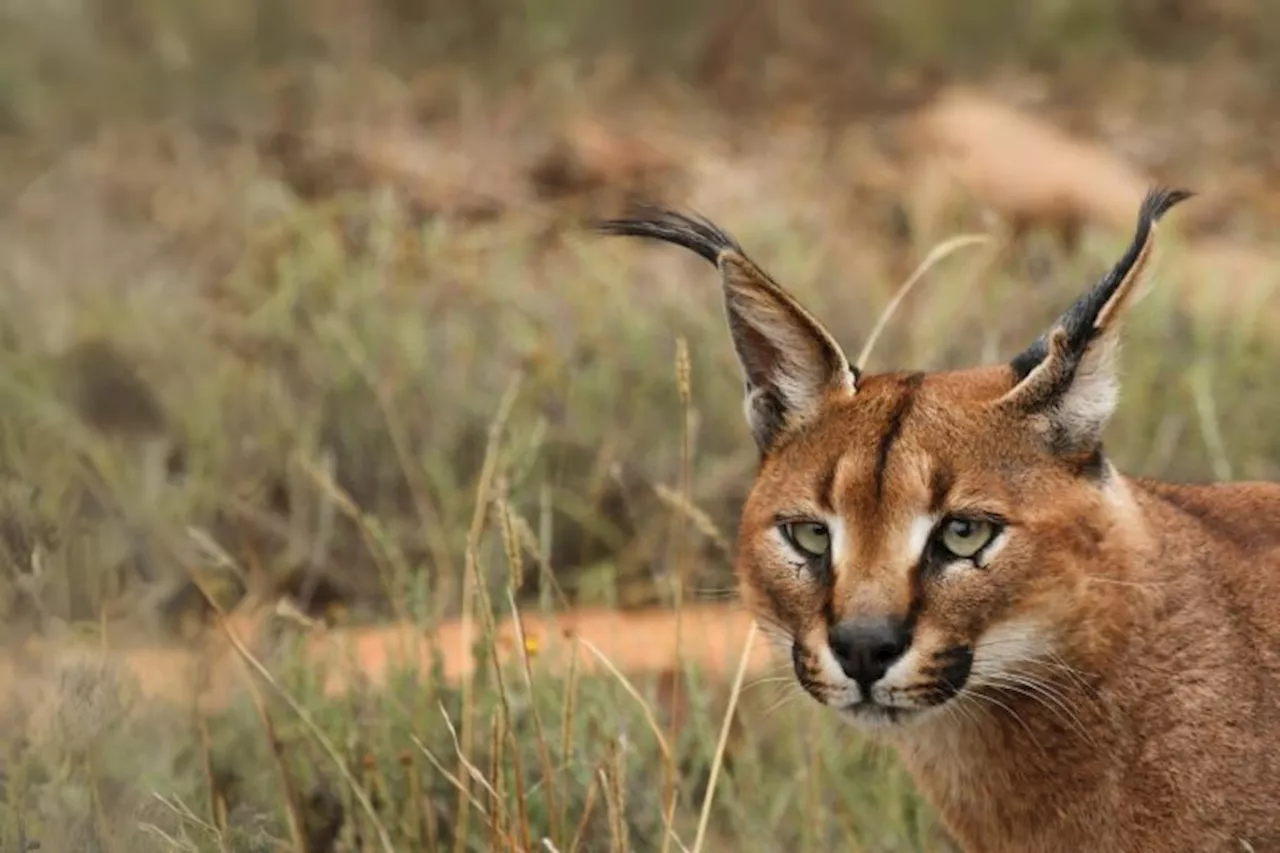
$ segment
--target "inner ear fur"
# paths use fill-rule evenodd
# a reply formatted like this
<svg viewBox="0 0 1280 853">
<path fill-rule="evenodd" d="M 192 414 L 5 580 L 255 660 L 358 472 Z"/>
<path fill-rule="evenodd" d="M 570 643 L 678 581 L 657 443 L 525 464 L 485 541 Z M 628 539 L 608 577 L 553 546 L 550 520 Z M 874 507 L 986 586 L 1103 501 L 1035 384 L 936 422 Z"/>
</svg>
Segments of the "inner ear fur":
<svg viewBox="0 0 1280 853">
<path fill-rule="evenodd" d="M 707 219 L 644 205 L 630 218 L 607 220 L 596 225 L 602 234 L 647 238 L 668 242 L 689 249 L 716 266 L 720 273 L 725 309 L 732 341 L 744 375 L 746 418 L 761 454 L 770 451 L 783 435 L 813 420 L 830 394 L 855 394 L 860 374 L 831 335 L 799 302 L 749 258 L 735 239 Z"/>
<path fill-rule="evenodd" d="M 1117 356 L 1122 313 L 1140 291 L 1152 264 L 1158 223 L 1171 208 L 1194 195 L 1188 190 L 1156 187 L 1148 191 L 1140 205 L 1135 233 L 1127 250 L 1110 271 L 1091 290 L 1079 297 L 1048 331 L 1009 363 L 1014 385 L 996 404 L 1020 418 L 1028 418 L 1044 434 L 1052 451 L 1063 454 L 1091 453 L 1101 445 L 1101 435 L 1118 402 Z"/>
</svg>

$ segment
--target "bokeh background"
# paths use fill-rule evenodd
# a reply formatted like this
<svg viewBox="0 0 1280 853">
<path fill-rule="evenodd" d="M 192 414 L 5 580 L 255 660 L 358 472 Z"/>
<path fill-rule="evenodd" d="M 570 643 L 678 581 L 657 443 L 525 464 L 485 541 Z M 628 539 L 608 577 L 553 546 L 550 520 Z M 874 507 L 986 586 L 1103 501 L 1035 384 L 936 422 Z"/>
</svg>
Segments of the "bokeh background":
<svg viewBox="0 0 1280 853">
<path fill-rule="evenodd" d="M 944 369 L 1015 354 L 1123 250 L 1146 186 L 1163 181 L 1200 193 L 1170 217 L 1157 285 L 1129 321 L 1123 400 L 1107 444 L 1124 471 L 1182 479 L 1274 478 L 1280 469 L 1276 390 L 1280 198 L 1280 21 L 1270 4 L 1228 0 L 825 0 L 473 1 L 407 0 L 1 0 L 0 8 L 0 666 L 0 848 L 46 850 L 692 850 L 728 693 L 724 680 L 682 671 L 499 681 L 484 666 L 464 692 L 442 678 L 404 678 L 380 693 L 328 697 L 289 651 L 300 635 L 398 620 L 429 630 L 467 611 L 485 635 L 483 611 L 665 608 L 697 600 L 733 607 L 733 530 L 755 465 L 713 271 L 685 252 L 593 237 L 589 223 L 644 199 L 704 213 L 730 231 L 858 352 L 901 286 L 940 243 L 963 233 L 991 238 L 938 259 L 897 306 L 870 354 L 870 367 Z M 950 842 L 891 758 L 799 700 L 784 677 L 743 691 L 700 849 L 946 851 Z M 217 614 L 265 601 L 271 616 L 255 646 L 276 680 L 212 713 L 141 694 L 112 650 L 199 651 L 219 637 Z"/>
</svg>

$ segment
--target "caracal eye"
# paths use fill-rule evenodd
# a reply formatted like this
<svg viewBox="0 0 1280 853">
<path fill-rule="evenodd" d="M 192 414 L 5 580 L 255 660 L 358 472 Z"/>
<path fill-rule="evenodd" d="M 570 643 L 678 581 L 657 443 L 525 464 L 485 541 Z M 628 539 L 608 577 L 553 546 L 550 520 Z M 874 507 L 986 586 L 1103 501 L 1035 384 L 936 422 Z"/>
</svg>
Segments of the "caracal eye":
<svg viewBox="0 0 1280 853">
<path fill-rule="evenodd" d="M 800 521 L 784 524 L 782 530 L 788 542 L 803 555 L 812 559 L 820 558 L 826 554 L 830 545 L 830 535 L 826 525 L 819 522 Z"/>
<path fill-rule="evenodd" d="M 942 528 L 941 542 L 948 552 L 960 558 L 969 558 L 974 556 L 994 538 L 997 529 L 991 521 L 963 518 L 954 518 L 947 521 Z"/>
</svg>

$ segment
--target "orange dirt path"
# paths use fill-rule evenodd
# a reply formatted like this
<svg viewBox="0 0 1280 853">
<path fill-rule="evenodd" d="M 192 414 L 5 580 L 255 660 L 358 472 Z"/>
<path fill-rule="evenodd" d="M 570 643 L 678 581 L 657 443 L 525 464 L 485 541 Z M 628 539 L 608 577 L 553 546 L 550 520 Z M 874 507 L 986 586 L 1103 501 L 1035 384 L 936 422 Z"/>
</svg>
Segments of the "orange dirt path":
<svg viewBox="0 0 1280 853">
<path fill-rule="evenodd" d="M 618 670 L 627 675 L 669 673 L 679 660 L 717 680 L 730 681 L 737 670 L 752 619 L 738 604 L 705 604 L 684 606 L 678 630 L 675 610 L 617 611 L 605 608 L 587 608 L 548 615 L 527 612 L 519 617 L 537 673 L 566 673 L 576 645 L 579 673 L 608 673 L 592 646 Z M 352 628 L 315 629 L 291 638 L 306 665 L 323 674 L 324 692 L 336 697 L 348 689 L 382 688 L 394 670 L 406 666 L 429 679 L 433 649 L 441 655 L 445 680 L 455 683 L 476 669 L 459 620 L 452 620 L 429 632 L 407 624 Z M 245 688 L 246 668 L 222 631 L 216 629 L 199 645 L 109 647 L 105 652 L 109 665 L 132 676 L 144 700 L 190 703 L 194 697 L 206 711 L 217 712 Z M 90 641 L 61 642 L 34 637 L 15 655 L 0 655 L 0 691 L 12 695 L 24 679 L 56 680 L 57 670 L 71 660 L 95 660 L 103 652 Z M 271 612 L 265 607 L 254 613 L 232 613 L 228 618 L 228 629 L 273 672 L 279 671 L 270 661 L 271 646 L 263 629 Z M 518 632 L 512 618 L 497 620 L 497 648 L 504 665 L 520 666 Z M 748 674 L 757 674 L 778 664 L 758 630 L 748 657 Z M 478 621 L 472 624 L 472 638 L 479 637 L 483 627 Z"/>
</svg>

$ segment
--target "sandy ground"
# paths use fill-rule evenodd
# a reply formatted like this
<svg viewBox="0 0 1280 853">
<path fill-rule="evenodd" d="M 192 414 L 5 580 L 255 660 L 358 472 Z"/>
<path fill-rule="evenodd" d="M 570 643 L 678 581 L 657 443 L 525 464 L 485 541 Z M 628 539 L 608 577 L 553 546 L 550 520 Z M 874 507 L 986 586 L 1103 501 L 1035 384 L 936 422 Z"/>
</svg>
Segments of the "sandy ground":
<svg viewBox="0 0 1280 853">
<path fill-rule="evenodd" d="M 536 672 L 563 674 L 576 654 L 580 673 L 664 674 L 676 667 L 683 649 L 683 663 L 725 683 L 732 680 L 740 664 L 753 620 L 734 604 L 687 606 L 681 612 L 678 626 L 675 610 L 615 611 L 604 609 L 582 609 L 547 617 L 531 613 L 520 617 L 520 627 L 510 618 L 496 622 L 499 655 L 505 666 L 520 667 L 521 635 Z M 97 668 L 144 702 L 165 702 L 187 705 L 194 699 L 208 712 L 219 712 L 246 687 L 249 670 L 228 634 L 272 671 L 277 671 L 272 652 L 282 648 L 264 629 L 273 612 L 263 607 L 256 612 L 230 614 L 223 629 L 215 629 L 192 645 L 142 645 L 102 648 L 87 640 L 35 638 L 0 655 L 0 695 L 57 702 L 73 671 Z M 296 634 L 294 653 L 322 674 L 326 694 L 340 696 L 347 690 L 379 689 L 396 670 L 406 667 L 428 680 L 434 651 L 441 654 L 444 678 L 455 684 L 476 670 L 467 639 L 477 637 L 482 626 L 454 620 L 429 633 L 410 625 L 396 624 L 366 628 L 316 628 Z M 747 654 L 747 674 L 757 674 L 779 664 L 758 630 Z"/>
</svg>

